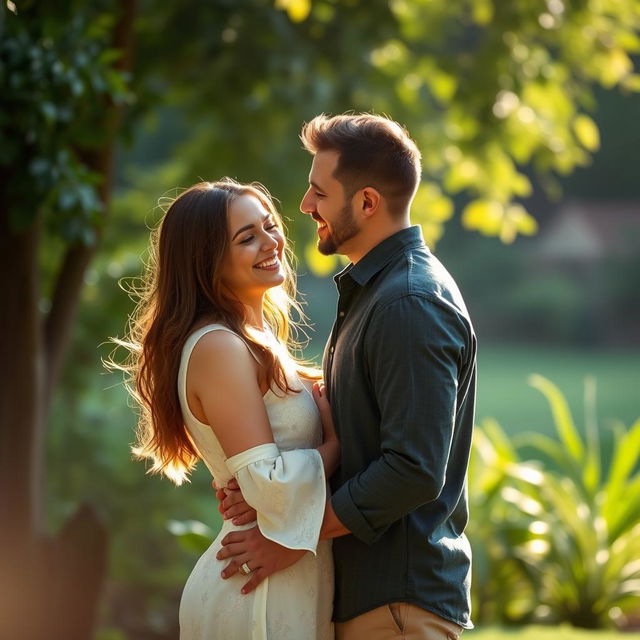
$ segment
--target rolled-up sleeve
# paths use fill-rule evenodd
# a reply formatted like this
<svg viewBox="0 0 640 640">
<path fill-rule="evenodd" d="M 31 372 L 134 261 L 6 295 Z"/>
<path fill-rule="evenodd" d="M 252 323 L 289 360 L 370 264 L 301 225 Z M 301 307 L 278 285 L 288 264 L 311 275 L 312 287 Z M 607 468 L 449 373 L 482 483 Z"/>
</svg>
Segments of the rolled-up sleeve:
<svg viewBox="0 0 640 640">
<path fill-rule="evenodd" d="M 379 425 L 380 456 L 339 488 L 332 497 L 332 505 L 339 519 L 357 537 L 367 544 L 375 542 L 391 524 L 418 507 L 438 498 L 445 482 L 448 458 L 455 426 L 459 370 L 467 332 L 466 326 L 455 310 L 422 295 L 408 294 L 393 301 L 373 314 L 364 338 L 364 352 L 365 364 L 380 418 Z"/>
<path fill-rule="evenodd" d="M 258 527 L 265 537 L 287 548 L 308 550 L 315 554 L 326 503 L 326 480 L 321 456 L 316 449 L 300 449 L 288 451 L 280 451 L 276 444 L 270 443 L 251 448 L 227 459 L 226 463 L 230 473 L 236 477 L 246 502 L 256 510 Z"/>
</svg>

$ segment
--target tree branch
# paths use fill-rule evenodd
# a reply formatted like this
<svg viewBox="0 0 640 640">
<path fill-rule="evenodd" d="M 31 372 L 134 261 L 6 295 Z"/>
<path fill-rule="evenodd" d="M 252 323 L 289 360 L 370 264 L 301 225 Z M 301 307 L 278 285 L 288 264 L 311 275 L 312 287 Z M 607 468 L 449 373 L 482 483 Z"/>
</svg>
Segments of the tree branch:
<svg viewBox="0 0 640 640">
<path fill-rule="evenodd" d="M 46 372 L 43 397 L 43 415 L 47 416 L 50 409 L 53 392 L 59 379 L 64 357 L 67 351 L 82 289 L 85 273 L 96 251 L 103 224 L 109 210 L 113 179 L 113 160 L 122 113 L 122 107 L 112 102 L 105 106 L 105 114 L 103 127 L 106 132 L 104 146 L 94 152 L 82 154 L 85 162 L 91 170 L 102 176 L 102 180 L 99 186 L 99 198 L 103 207 L 103 219 L 96 230 L 96 241 L 90 245 L 73 245 L 68 247 L 55 283 L 51 307 L 46 319 L 44 330 L 44 339 L 46 358 Z M 137 4 L 135 0 L 119 0 L 119 19 L 114 29 L 114 47 L 123 53 L 116 66 L 120 71 L 130 71 L 133 63 L 134 22 Z"/>
</svg>

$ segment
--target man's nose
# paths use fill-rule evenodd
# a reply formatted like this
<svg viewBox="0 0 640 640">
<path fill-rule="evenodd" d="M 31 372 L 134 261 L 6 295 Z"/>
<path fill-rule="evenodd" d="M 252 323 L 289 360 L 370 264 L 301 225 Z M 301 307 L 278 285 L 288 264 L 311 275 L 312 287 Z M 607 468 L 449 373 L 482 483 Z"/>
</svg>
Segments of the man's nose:
<svg viewBox="0 0 640 640">
<path fill-rule="evenodd" d="M 302 199 L 299 208 L 301 212 L 309 215 L 313 213 L 315 209 L 311 204 L 308 192 L 306 193 Z"/>
</svg>

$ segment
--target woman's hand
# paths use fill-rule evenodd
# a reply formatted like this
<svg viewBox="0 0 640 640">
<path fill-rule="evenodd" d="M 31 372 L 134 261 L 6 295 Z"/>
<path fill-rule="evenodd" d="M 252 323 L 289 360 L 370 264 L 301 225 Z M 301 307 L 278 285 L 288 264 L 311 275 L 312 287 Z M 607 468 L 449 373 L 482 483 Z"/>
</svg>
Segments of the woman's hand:
<svg viewBox="0 0 640 640">
<path fill-rule="evenodd" d="M 239 572 L 242 564 L 246 563 L 251 572 L 251 579 L 241 588 L 241 593 L 246 594 L 253 590 L 267 577 L 290 566 L 299 560 L 308 551 L 304 550 L 286 548 L 264 537 L 257 526 L 248 530 L 236 531 L 227 534 L 221 542 L 222 546 L 216 556 L 218 560 L 231 560 L 221 573 L 223 579 L 227 579 Z"/>
<path fill-rule="evenodd" d="M 326 476 L 330 477 L 339 465 L 340 457 L 340 445 L 335 428 L 331 412 L 331 408 L 327 397 L 324 382 L 318 381 L 313 384 L 313 397 L 319 411 L 322 423 L 323 437 L 323 443 L 318 449 L 323 461 Z"/>
<path fill-rule="evenodd" d="M 322 423 L 323 435 L 323 443 L 334 439 L 337 440 L 337 435 L 335 429 L 331 412 L 331 407 L 327 398 L 325 386 L 323 381 L 316 381 L 313 385 L 313 397 L 319 411 Z"/>
</svg>

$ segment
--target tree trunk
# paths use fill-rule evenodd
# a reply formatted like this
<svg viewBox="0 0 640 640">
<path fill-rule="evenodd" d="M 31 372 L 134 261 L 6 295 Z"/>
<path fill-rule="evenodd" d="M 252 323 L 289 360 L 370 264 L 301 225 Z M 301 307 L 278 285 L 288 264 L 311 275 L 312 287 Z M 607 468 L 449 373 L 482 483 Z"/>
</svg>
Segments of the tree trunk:
<svg viewBox="0 0 640 640">
<path fill-rule="evenodd" d="M 98 603 L 107 569 L 108 532 L 93 508 L 83 504 L 56 537 L 49 548 L 48 563 L 50 569 L 49 592 L 45 594 L 46 602 L 49 606 L 49 629 L 55 629 L 55 633 L 51 633 L 50 637 L 68 640 L 87 640 L 91 637 L 98 611 Z"/>
<path fill-rule="evenodd" d="M 2 293 L 4 310 L 0 315 L 0 361 L 3 365 L 0 369 L 0 518 L 2 539 L 0 543 L 0 586 L 2 614 L 0 618 L 0 637 L 13 638 L 22 637 L 31 620 L 29 601 L 36 596 L 32 577 L 42 558 L 37 543 L 40 533 L 37 529 L 35 490 L 39 455 L 35 426 L 41 421 L 40 407 L 43 371 L 38 303 L 37 258 L 38 229 L 36 224 L 17 234 L 9 225 L 9 211 L 5 208 L 0 214 L 0 289 Z"/>
<path fill-rule="evenodd" d="M 45 471 L 44 461 L 46 425 L 52 396 L 69 342 L 85 273 L 97 246 L 72 246 L 68 249 L 57 279 L 49 315 L 44 322 L 39 307 L 38 223 L 22 231 L 11 228 L 9 202 L 0 197 L 0 288 L 3 298 L 3 310 L 0 314 L 0 532 L 0 638 L 28 640 L 87 640 L 91 637 L 107 563 L 107 531 L 92 508 L 82 505 L 54 539 L 45 533 L 43 494 Z M 120 119 L 119 106 L 106 103 L 104 110 L 105 145 L 87 159 L 87 164 L 101 175 L 100 196 L 106 215 L 112 186 L 112 162 Z M 119 19 L 114 32 L 114 47 L 123 51 L 120 67 L 130 69 L 135 1 L 120 0 Z M 0 176 L 0 195 L 6 191 Z"/>
<path fill-rule="evenodd" d="M 82 507 L 54 540 L 46 535 L 40 507 L 41 474 L 44 451 L 41 407 L 44 375 L 44 363 L 40 317 L 37 256 L 38 228 L 36 224 L 23 231 L 16 232 L 9 226 L 7 210 L 0 212 L 0 285 L 5 309 L 0 314 L 0 363 L 0 452 L 0 638 L 32 640 L 60 639 L 89 640 L 95 618 L 98 596 L 106 568 L 107 546 L 105 529 L 91 509 Z"/>
</svg>

